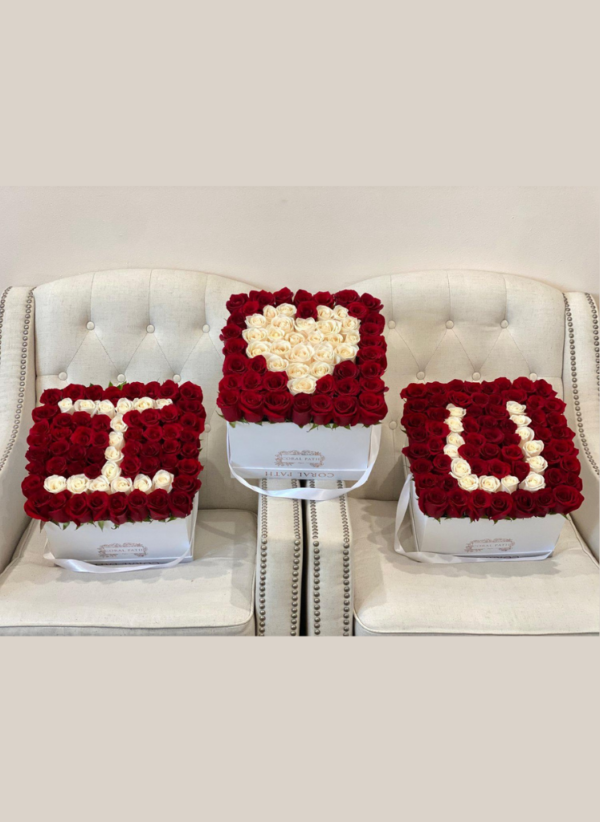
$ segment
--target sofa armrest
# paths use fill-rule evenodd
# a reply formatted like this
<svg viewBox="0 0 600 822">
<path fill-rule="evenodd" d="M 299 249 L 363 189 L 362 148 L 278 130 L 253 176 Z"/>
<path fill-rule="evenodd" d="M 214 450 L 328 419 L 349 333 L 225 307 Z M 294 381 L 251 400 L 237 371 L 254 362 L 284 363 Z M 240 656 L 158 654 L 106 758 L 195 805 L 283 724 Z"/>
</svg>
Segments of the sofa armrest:
<svg viewBox="0 0 600 822">
<path fill-rule="evenodd" d="M 24 501 L 20 487 L 25 474 L 27 443 L 31 412 L 35 403 L 35 366 L 33 336 L 33 290 L 26 287 L 8 287 L 0 298 L 0 572 L 6 567 L 29 520 L 23 509 Z"/>
<path fill-rule="evenodd" d="M 256 590 L 257 612 L 257 635 L 262 636 L 297 636 L 300 630 L 301 603 L 300 588 L 302 575 L 303 529 L 301 511 L 302 501 L 260 495 L 258 506 L 258 536 Z M 297 480 L 261 480 L 260 485 L 265 490 L 278 490 L 300 486 Z"/>
<path fill-rule="evenodd" d="M 597 558 L 599 554 L 599 506 L 600 472 L 599 395 L 600 385 L 598 311 L 591 295 L 577 292 L 564 293 L 566 330 L 563 375 L 567 418 L 571 427 L 576 433 L 575 443 L 578 448 L 585 501 L 581 507 L 571 515 L 579 531 Z"/>
<path fill-rule="evenodd" d="M 346 494 L 335 499 L 320 502 L 308 501 L 305 510 L 308 553 L 308 570 L 306 584 L 307 631 L 310 636 L 352 636 L 353 612 L 353 593 L 351 561 L 351 528 Z M 309 481 L 307 486 L 315 488 L 344 488 L 344 481 Z M 325 596 L 321 598 L 321 591 L 325 591 Z"/>
</svg>

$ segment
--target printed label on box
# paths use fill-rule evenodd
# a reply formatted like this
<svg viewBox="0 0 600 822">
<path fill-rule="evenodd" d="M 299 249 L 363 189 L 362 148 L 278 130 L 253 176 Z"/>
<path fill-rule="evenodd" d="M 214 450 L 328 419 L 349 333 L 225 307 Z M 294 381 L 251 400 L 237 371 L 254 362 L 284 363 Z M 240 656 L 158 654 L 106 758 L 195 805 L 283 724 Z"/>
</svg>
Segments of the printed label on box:
<svg viewBox="0 0 600 822">
<path fill-rule="evenodd" d="M 472 553 L 484 551 L 499 551 L 506 552 L 510 551 L 514 548 L 515 544 L 514 540 L 506 538 L 506 539 L 499 538 L 495 539 L 491 539 L 473 540 L 466 545 L 465 550 L 468 553 Z"/>
<path fill-rule="evenodd" d="M 302 450 L 292 450 L 290 451 L 280 451 L 275 456 L 275 465 L 279 467 L 290 467 L 299 469 L 305 467 L 320 468 L 325 462 L 325 457 L 320 451 Z"/>
</svg>

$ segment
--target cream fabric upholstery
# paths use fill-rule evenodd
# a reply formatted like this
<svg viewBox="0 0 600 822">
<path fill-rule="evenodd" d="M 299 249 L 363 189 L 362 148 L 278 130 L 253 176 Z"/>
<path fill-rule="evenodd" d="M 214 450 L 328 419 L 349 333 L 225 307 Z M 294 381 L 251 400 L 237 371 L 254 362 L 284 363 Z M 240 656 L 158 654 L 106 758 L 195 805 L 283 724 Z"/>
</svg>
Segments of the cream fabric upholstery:
<svg viewBox="0 0 600 822">
<path fill-rule="evenodd" d="M 84 575 L 62 569 L 44 559 L 45 541 L 37 523 L 32 523 L 27 529 L 11 563 L 0 579 L 0 634 L 142 634 L 243 635 L 254 634 L 254 586 L 256 543 L 256 516 L 249 512 L 230 508 L 214 510 L 201 509 L 198 513 L 193 561 L 165 570 L 131 572 L 115 576 Z"/>
<path fill-rule="evenodd" d="M 74 578 L 40 560 L 42 538 L 30 530 L 21 548 L 24 555 L 0 576 L 0 624 L 6 632 L 77 633 L 137 632 L 254 633 L 254 582 L 257 552 L 256 515 L 259 497 L 230 478 L 225 447 L 225 425 L 216 410 L 217 387 L 222 375 L 220 330 L 227 316 L 225 304 L 230 294 L 253 287 L 227 278 L 193 272 L 143 269 L 90 273 L 58 280 L 35 289 L 9 288 L 0 299 L 0 574 L 10 560 L 27 523 L 20 486 L 25 472 L 26 440 L 36 399 L 46 387 L 62 387 L 70 383 L 164 380 L 172 378 L 201 384 L 208 422 L 202 438 L 203 486 L 199 496 L 200 524 L 205 528 L 202 558 L 192 566 L 120 577 L 117 584 L 105 583 L 104 578 Z M 260 508 L 261 532 L 267 535 L 267 543 L 260 542 L 261 567 L 268 568 L 257 580 L 259 612 L 259 634 L 298 634 L 300 615 L 299 586 L 302 564 L 302 522 L 298 504 L 290 500 L 275 500 Z M 161 592 L 158 598 L 146 603 L 145 592 Z M 234 530 L 227 530 L 229 508 Z M 64 597 L 65 589 L 74 593 L 73 600 Z M 86 594 L 85 609 L 78 598 Z"/>
<path fill-rule="evenodd" d="M 398 557 L 393 550 L 389 526 L 405 476 L 401 452 L 406 442 L 400 423 L 402 412 L 401 389 L 411 382 L 441 380 L 529 376 L 547 379 L 568 404 L 571 427 L 578 432 L 586 505 L 574 515 L 591 547 L 598 549 L 598 324 L 592 299 L 582 294 L 566 294 L 571 307 L 578 361 L 576 381 L 579 398 L 579 416 L 574 401 L 569 325 L 565 323 L 565 300 L 560 290 L 520 276 L 478 271 L 433 271 L 379 277 L 352 284 L 352 288 L 378 296 L 383 301 L 388 346 L 387 399 L 389 413 L 382 425 L 381 451 L 368 483 L 349 496 L 352 539 L 356 632 L 363 631 L 358 621 L 367 609 L 366 623 L 374 633 L 447 632 L 552 633 L 597 631 L 598 572 L 582 548 L 578 548 L 572 527 L 564 530 L 561 554 L 545 563 L 511 563 L 436 569 Z M 319 587 L 321 599 L 337 603 L 337 607 L 322 612 L 320 634 L 342 635 L 339 593 L 342 582 L 342 526 L 336 501 L 319 503 L 311 527 L 330 548 L 329 565 L 338 571 Z M 308 615 L 314 614 L 313 564 L 309 546 Z M 584 422 L 587 452 L 583 445 L 578 417 Z M 479 622 L 473 616 L 475 605 L 482 610 Z M 556 608 L 542 604 L 545 596 Z M 568 390 L 563 391 L 563 372 Z"/>
<path fill-rule="evenodd" d="M 355 590 L 355 634 L 362 635 L 433 633 L 444 634 L 574 634 L 598 633 L 600 626 L 597 564 L 570 522 L 566 521 L 557 547 L 552 557 L 543 561 L 482 563 L 436 566 L 416 563 L 394 552 L 393 543 L 396 503 L 376 500 L 355 500 L 350 497 L 349 502 L 353 528 L 353 551 Z M 401 535 L 406 550 L 415 550 L 408 516 Z"/>
</svg>

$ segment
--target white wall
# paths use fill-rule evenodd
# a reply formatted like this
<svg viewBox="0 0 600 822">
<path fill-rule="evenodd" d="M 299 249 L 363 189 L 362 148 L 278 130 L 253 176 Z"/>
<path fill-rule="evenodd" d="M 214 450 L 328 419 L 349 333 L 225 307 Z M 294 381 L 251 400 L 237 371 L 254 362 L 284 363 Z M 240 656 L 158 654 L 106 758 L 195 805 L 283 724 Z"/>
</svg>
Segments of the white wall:
<svg viewBox="0 0 600 822">
<path fill-rule="evenodd" d="M 10 284 L 36 284 L 85 271 L 127 267 L 170 267 L 221 273 L 264 286 L 330 287 L 385 273 L 437 268 L 476 268 L 528 275 L 567 290 L 598 292 L 598 198 L 596 188 L 290 188 L 71 188 L 0 188 L 0 290 Z"/>
</svg>

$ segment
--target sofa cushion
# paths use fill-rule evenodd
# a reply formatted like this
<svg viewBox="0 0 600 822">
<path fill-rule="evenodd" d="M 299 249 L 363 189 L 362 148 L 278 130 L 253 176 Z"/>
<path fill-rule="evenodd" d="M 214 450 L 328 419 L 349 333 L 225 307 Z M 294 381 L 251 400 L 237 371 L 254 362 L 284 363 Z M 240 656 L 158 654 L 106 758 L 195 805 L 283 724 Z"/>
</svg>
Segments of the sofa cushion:
<svg viewBox="0 0 600 822">
<path fill-rule="evenodd" d="M 393 548 L 396 502 L 355 499 L 348 497 L 353 535 L 355 634 L 360 635 L 440 634 L 583 634 L 599 632 L 599 584 L 597 563 L 582 542 L 570 521 L 566 521 L 558 544 L 552 557 L 542 561 L 469 563 L 454 565 L 434 565 L 415 562 L 396 553 Z M 404 524 L 401 539 L 406 550 L 415 550 L 409 517 Z"/>
<path fill-rule="evenodd" d="M 256 516 L 250 512 L 233 509 L 207 509 L 198 511 L 193 561 L 165 570 L 151 570 L 103 576 L 77 573 L 59 568 L 43 558 L 47 542 L 37 522 L 32 522 L 25 532 L 12 562 L 0 577 L 0 634 L 183 634 L 254 635 L 254 583 L 257 529 Z"/>
</svg>

